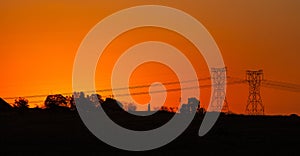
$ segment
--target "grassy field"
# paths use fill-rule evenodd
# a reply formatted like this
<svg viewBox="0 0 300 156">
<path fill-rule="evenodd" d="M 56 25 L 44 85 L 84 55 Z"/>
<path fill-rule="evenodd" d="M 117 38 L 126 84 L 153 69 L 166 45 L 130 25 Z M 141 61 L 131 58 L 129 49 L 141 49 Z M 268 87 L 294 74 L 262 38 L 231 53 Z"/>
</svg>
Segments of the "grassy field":
<svg viewBox="0 0 300 156">
<path fill-rule="evenodd" d="M 84 125 L 76 112 L 64 111 L 59 112 L 51 111 L 33 111 L 22 113 L 18 112 L 0 113 L 0 155 L 14 155 L 33 154 L 37 155 L 78 154 L 93 155 L 138 154 L 162 155 L 177 154 L 192 154 L 193 151 L 201 155 L 219 155 L 223 154 L 230 155 L 299 155 L 298 149 L 300 144 L 300 118 L 296 116 L 260 116 L 224 115 L 220 116 L 217 122 L 211 131 L 203 137 L 196 136 L 203 116 L 195 116 L 194 120 L 184 133 L 169 144 L 160 148 L 154 150 L 142 152 L 130 152 L 117 149 L 106 144 L 96 138 Z M 123 119 L 118 121 L 120 125 L 127 126 L 134 129 L 148 129 L 152 127 L 142 128 L 152 122 L 156 127 L 165 123 L 172 117 L 171 113 L 162 112 L 148 118 L 136 118 L 128 119 L 132 122 L 126 122 L 126 118 L 120 114 L 115 114 L 112 118 L 119 119 Z"/>
</svg>

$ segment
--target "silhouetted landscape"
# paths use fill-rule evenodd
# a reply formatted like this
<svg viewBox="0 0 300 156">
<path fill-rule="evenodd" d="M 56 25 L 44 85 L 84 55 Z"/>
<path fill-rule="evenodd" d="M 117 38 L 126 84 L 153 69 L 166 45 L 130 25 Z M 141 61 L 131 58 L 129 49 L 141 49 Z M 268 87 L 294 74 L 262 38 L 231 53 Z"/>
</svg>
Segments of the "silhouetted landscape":
<svg viewBox="0 0 300 156">
<path fill-rule="evenodd" d="M 65 99 L 61 96 L 49 96 L 46 101 L 51 105 L 47 109 L 19 107 L 12 107 L 1 99 L 0 110 L 0 124 L 1 122 L 0 135 L 1 155 L 30 154 L 45 154 L 49 155 L 58 154 L 86 154 L 90 155 L 103 154 L 128 154 L 128 151 L 121 150 L 110 146 L 104 143 L 97 138 L 89 131 L 81 120 L 76 110 L 72 107 L 67 107 L 59 106 Z M 287 116 L 252 116 L 229 114 L 222 113 L 217 122 L 207 135 L 203 137 L 198 137 L 198 131 L 205 112 L 201 112 L 197 111 L 193 121 L 183 134 L 167 145 L 150 151 L 140 152 L 136 154 L 157 154 L 161 155 L 172 154 L 189 154 L 194 151 L 200 155 L 219 155 L 223 154 L 238 155 L 268 155 L 272 154 L 281 155 L 297 155 L 297 149 L 300 144 L 300 118 L 294 114 Z M 116 100 L 109 98 L 101 101 L 101 105 L 110 118 L 121 126 L 135 130 L 146 130 L 153 129 L 162 125 L 171 119 L 175 113 L 167 110 L 161 110 L 149 116 L 137 116 L 130 114 L 122 109 L 122 105 Z M 60 101 L 56 105 L 54 101 Z"/>
<path fill-rule="evenodd" d="M 299 156 L 300 138 L 300 19 L 300 0 L 266 0 L 230 1 L 174 0 L 170 1 L 152 0 L 111 1 L 107 0 L 73 1 L 60 1 L 44 0 L 40 1 L 2 0 L 0 4 L 0 59 L 0 156 L 15 155 L 36 155 L 41 156 L 74 155 L 139 155 L 170 156 L 177 155 L 224 156 L 247 155 L 251 156 L 268 155 Z M 121 149 L 137 150 L 150 149 L 156 144 L 158 149 L 136 152 Z M 168 141 L 179 133 L 183 133 L 169 143 Z M 199 136 L 200 126 L 206 135 Z M 184 131 L 179 131 L 188 125 Z"/>
</svg>

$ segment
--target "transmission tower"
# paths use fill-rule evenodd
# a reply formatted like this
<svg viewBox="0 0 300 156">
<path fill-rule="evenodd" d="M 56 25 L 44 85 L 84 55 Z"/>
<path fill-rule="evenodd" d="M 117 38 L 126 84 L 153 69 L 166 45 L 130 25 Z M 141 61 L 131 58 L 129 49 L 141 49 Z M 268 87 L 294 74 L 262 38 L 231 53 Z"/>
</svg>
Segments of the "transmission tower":
<svg viewBox="0 0 300 156">
<path fill-rule="evenodd" d="M 223 112 L 228 113 L 229 111 L 229 107 L 226 98 L 225 86 L 226 84 L 226 71 L 227 71 L 226 67 L 224 68 L 211 68 L 212 83 L 213 89 L 213 95 L 212 99 L 211 106 L 212 111 Z M 224 102 L 224 106 L 223 104 Z"/>
<path fill-rule="evenodd" d="M 260 89 L 261 83 L 263 79 L 263 70 L 253 71 L 247 70 L 246 73 L 246 81 L 248 82 L 249 86 L 249 94 L 246 109 L 246 113 L 250 115 L 264 115 L 264 105 L 263 105 L 260 93 Z"/>
</svg>

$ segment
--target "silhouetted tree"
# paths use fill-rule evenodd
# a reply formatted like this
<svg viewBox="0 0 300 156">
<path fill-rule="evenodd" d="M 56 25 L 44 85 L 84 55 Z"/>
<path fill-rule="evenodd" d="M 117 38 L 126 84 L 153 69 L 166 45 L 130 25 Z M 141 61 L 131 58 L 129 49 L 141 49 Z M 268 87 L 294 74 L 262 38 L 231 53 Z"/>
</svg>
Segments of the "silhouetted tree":
<svg viewBox="0 0 300 156">
<path fill-rule="evenodd" d="M 169 111 L 173 113 L 177 112 L 178 108 L 176 107 L 169 107 Z"/>
<path fill-rule="evenodd" d="M 162 106 L 160 109 L 160 111 L 166 112 L 170 112 L 169 108 L 166 106 Z"/>
<path fill-rule="evenodd" d="M 180 109 L 180 113 L 184 114 L 189 112 L 188 105 L 186 104 L 182 104 L 181 108 Z"/>
<path fill-rule="evenodd" d="M 298 115 L 293 113 L 293 114 L 288 115 L 293 118 L 298 118 L 299 116 Z"/>
<path fill-rule="evenodd" d="M 205 108 L 200 108 L 200 106 L 197 110 L 198 113 L 203 115 L 203 113 L 204 115 L 206 111 Z"/>
<path fill-rule="evenodd" d="M 128 111 L 136 111 L 136 107 L 137 108 L 135 104 L 133 103 L 129 103 L 127 106 Z"/>
<path fill-rule="evenodd" d="M 197 98 L 193 97 L 192 98 L 188 98 L 188 103 L 186 104 L 182 104 L 181 109 L 180 107 L 180 112 L 183 113 L 195 113 L 200 107 L 200 102 Z"/>
<path fill-rule="evenodd" d="M 69 100 L 70 106 L 70 110 L 75 110 L 76 108 L 74 97 L 74 96 L 73 94 L 70 98 L 70 102 Z"/>
<path fill-rule="evenodd" d="M 193 97 L 192 98 L 188 98 L 188 104 L 189 110 L 191 113 L 195 113 L 200 106 L 200 102 L 197 98 Z"/>
<path fill-rule="evenodd" d="M 87 95 L 89 96 L 85 96 L 85 93 L 84 92 L 80 92 L 76 94 L 74 99 L 76 106 L 76 108 L 85 112 L 88 112 L 96 110 L 96 108 L 95 110 L 96 106 L 91 100 L 91 96 Z"/>
<path fill-rule="evenodd" d="M 70 96 L 66 96 L 67 107 L 69 107 L 69 109 L 73 111 L 74 110 L 76 109 L 75 104 L 74 95 Z"/>
<path fill-rule="evenodd" d="M 48 95 L 44 103 L 45 107 L 48 108 L 57 108 L 61 106 L 62 106 L 66 107 L 67 105 L 67 101 L 66 97 L 62 96 L 64 95 L 58 94 L 54 94 L 56 95 Z"/>
<path fill-rule="evenodd" d="M 28 102 L 28 100 L 23 97 L 17 97 L 19 98 L 15 99 L 14 106 L 16 108 L 23 110 L 28 108 L 29 107 Z"/>
<path fill-rule="evenodd" d="M 94 107 L 99 107 L 100 105 L 101 104 L 105 101 L 103 100 L 101 95 L 97 94 L 92 94 L 89 98 L 89 100 L 96 106 Z"/>
</svg>

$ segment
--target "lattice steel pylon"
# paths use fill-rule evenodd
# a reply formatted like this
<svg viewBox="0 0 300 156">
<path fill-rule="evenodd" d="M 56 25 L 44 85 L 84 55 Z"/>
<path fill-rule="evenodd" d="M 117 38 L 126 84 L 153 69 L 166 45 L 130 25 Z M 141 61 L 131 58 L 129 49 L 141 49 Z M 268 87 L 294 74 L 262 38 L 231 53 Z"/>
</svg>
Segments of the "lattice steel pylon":
<svg viewBox="0 0 300 156">
<path fill-rule="evenodd" d="M 213 95 L 211 105 L 211 111 L 229 113 L 229 107 L 226 98 L 226 73 L 227 69 L 226 67 L 224 68 L 211 68 L 211 72 L 213 91 Z"/>
<path fill-rule="evenodd" d="M 249 86 L 249 92 L 248 99 L 246 107 L 246 113 L 250 115 L 264 115 L 264 107 L 260 93 L 261 82 L 263 81 L 263 70 L 254 71 L 248 70 L 246 72 L 246 81 L 248 82 Z"/>
</svg>

